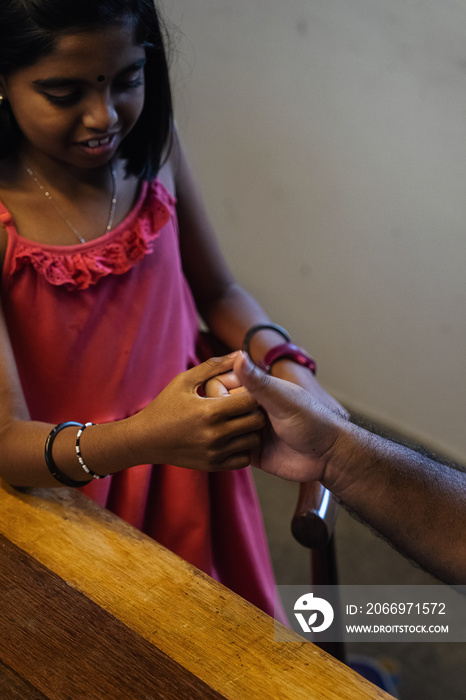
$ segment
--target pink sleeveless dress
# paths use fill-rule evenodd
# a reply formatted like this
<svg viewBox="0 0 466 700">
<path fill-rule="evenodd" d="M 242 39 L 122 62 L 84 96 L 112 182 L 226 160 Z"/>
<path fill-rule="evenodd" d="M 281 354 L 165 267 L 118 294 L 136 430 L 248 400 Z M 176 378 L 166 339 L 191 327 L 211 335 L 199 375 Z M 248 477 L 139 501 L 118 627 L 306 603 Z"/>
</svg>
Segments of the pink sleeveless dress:
<svg viewBox="0 0 466 700">
<path fill-rule="evenodd" d="M 6 321 L 31 419 L 55 423 L 71 420 L 100 423 L 126 418 L 146 406 L 178 373 L 197 363 L 198 316 L 190 290 L 181 270 L 175 201 L 159 181 L 143 184 L 136 206 L 117 228 L 94 241 L 70 246 L 51 246 L 34 243 L 17 234 L 11 214 L 0 204 L 0 219 L 8 232 L 8 245 L 2 278 L 2 295 Z M 257 498 L 249 469 L 209 474 L 167 465 L 141 465 L 83 487 L 84 493 L 273 616 L 273 576 Z"/>
</svg>

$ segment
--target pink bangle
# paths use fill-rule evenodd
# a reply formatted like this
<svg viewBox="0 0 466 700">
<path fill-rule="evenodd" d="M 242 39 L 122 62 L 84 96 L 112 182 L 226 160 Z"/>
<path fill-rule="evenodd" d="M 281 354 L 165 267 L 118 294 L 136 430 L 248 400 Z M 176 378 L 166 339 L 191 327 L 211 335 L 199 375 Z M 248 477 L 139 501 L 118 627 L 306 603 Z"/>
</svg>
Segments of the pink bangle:
<svg viewBox="0 0 466 700">
<path fill-rule="evenodd" d="M 314 360 L 307 355 L 306 351 L 290 342 L 288 342 L 276 346 L 270 349 L 266 354 L 263 361 L 258 366 L 265 371 L 270 372 L 272 365 L 280 359 L 289 359 L 309 369 L 314 375 L 316 372 L 316 364 Z"/>
</svg>

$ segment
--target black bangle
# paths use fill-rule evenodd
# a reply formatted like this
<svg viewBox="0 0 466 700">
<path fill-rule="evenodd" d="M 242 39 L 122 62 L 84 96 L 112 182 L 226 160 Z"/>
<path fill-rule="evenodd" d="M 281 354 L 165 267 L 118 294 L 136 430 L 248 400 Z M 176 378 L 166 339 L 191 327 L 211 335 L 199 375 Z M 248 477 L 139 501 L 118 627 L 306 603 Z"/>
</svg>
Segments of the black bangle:
<svg viewBox="0 0 466 700">
<path fill-rule="evenodd" d="M 249 356 L 250 354 L 250 343 L 252 338 L 258 331 L 263 330 L 274 330 L 279 333 L 285 338 L 286 342 L 290 342 L 291 338 L 285 329 L 278 325 L 270 323 L 271 324 L 260 324 L 252 326 L 246 333 L 244 337 L 242 348 Z"/>
<path fill-rule="evenodd" d="M 75 426 L 81 426 L 84 424 L 73 421 L 69 421 L 59 424 L 50 432 L 46 440 L 45 447 L 45 460 L 50 473 L 57 481 L 66 486 L 75 488 L 85 486 L 93 480 L 79 481 L 73 480 L 61 472 L 57 467 L 52 456 L 52 447 L 55 439 L 59 432 L 65 428 Z"/>
</svg>

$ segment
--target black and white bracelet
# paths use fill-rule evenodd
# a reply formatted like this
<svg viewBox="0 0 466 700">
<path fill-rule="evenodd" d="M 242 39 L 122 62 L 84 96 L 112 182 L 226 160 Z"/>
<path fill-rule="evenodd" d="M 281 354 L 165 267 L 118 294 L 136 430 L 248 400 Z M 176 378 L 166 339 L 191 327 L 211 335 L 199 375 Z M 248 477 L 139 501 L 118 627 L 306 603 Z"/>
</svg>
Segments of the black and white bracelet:
<svg viewBox="0 0 466 700">
<path fill-rule="evenodd" d="M 76 452 L 79 464 L 86 473 L 94 479 L 102 479 L 107 477 L 109 475 L 98 475 L 86 465 L 82 456 L 81 452 L 80 443 L 80 439 L 84 430 L 88 427 L 95 425 L 94 423 L 90 422 L 84 424 L 78 424 L 81 426 L 77 433 L 76 442 Z"/>
</svg>

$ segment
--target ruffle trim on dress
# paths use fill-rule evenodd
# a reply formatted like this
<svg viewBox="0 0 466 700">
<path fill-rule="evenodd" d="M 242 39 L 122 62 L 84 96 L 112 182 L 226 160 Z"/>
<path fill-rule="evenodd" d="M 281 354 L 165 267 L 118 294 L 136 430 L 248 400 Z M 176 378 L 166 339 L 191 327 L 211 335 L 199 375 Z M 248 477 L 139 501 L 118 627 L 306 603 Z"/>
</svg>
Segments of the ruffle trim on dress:
<svg viewBox="0 0 466 700">
<path fill-rule="evenodd" d="M 172 215 L 176 201 L 159 182 L 149 184 L 147 193 L 143 198 L 142 204 L 138 203 L 135 208 L 129 215 L 127 225 L 124 220 L 117 228 L 100 238 L 77 247 L 71 245 L 69 252 L 62 246 L 42 246 L 18 237 L 11 274 L 15 274 L 29 264 L 52 285 L 61 286 L 65 285 L 70 289 L 84 290 L 95 284 L 102 278 L 112 274 L 120 275 L 127 272 L 147 255 L 153 252 L 153 244 Z"/>
</svg>

